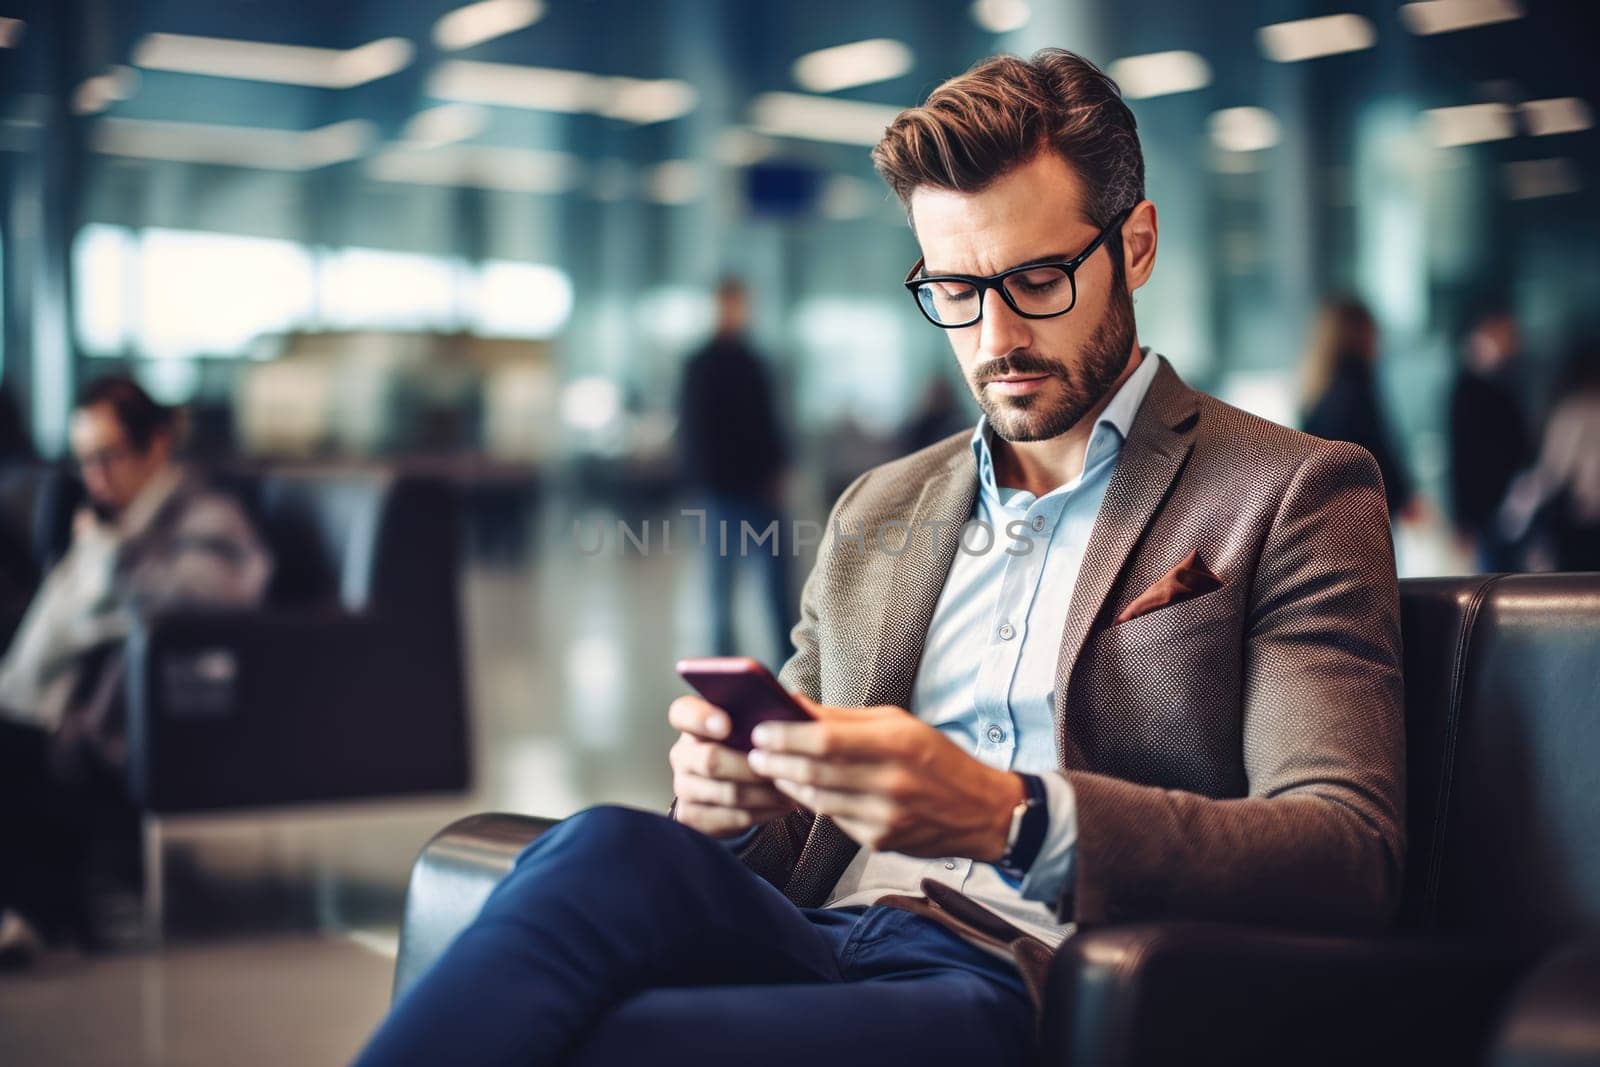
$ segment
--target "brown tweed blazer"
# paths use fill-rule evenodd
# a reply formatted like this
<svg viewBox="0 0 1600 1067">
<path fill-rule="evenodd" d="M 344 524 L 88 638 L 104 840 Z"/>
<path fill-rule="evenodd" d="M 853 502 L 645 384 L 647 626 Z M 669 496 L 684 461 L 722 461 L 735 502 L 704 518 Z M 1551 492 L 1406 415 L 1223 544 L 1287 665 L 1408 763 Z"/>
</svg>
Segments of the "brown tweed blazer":
<svg viewBox="0 0 1600 1067">
<path fill-rule="evenodd" d="M 1403 736 L 1397 584 L 1383 486 L 1373 457 L 1355 445 L 1328 442 L 1256 418 L 1186 386 L 1163 358 L 1126 442 L 1085 551 L 1055 670 L 1056 737 L 1060 768 L 1076 792 L 1079 824 L 1074 879 L 1055 906 L 1060 918 L 1081 925 L 1150 918 L 1197 918 L 1344 929 L 1383 924 L 1397 899 L 1403 860 Z M 793 655 L 779 673 L 785 685 L 831 705 L 908 705 L 932 614 L 978 489 L 966 432 L 862 474 L 839 498 L 804 590 Z M 821 905 L 858 848 L 831 820 L 801 811 L 769 824 L 740 853 L 745 862 L 802 906 Z M 1113 626 L 1119 613 L 1194 550 L 1222 587 Z"/>
</svg>

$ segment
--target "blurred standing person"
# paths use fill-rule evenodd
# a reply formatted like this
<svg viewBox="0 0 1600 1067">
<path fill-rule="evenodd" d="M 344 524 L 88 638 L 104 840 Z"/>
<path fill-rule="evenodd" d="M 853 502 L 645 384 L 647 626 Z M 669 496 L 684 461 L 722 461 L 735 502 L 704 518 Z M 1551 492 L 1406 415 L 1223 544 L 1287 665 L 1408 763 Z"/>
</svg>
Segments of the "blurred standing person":
<svg viewBox="0 0 1600 1067">
<path fill-rule="evenodd" d="M 734 579 L 747 549 L 760 570 L 780 662 L 790 654 L 789 629 L 793 623 L 785 552 L 788 540 L 781 504 L 782 481 L 789 457 L 788 444 L 778 420 L 770 377 L 762 358 L 748 340 L 748 292 L 742 280 L 728 276 L 716 290 L 717 322 L 715 335 L 686 365 L 680 398 L 681 440 L 688 480 L 703 497 L 706 512 L 705 541 L 708 546 L 714 653 L 728 656 L 735 652 L 733 613 Z M 758 542 L 776 522 L 775 535 Z M 744 537 L 744 523 L 752 529 L 749 538 Z"/>
<path fill-rule="evenodd" d="M 1526 543 L 1529 557 L 1523 563 L 1533 569 L 1576 571 L 1600 571 L 1600 339 L 1592 338 L 1574 348 L 1563 371 L 1557 401 L 1546 423 L 1536 465 L 1513 482 L 1499 519 L 1507 541 Z"/>
<path fill-rule="evenodd" d="M 1409 474 L 1393 447 L 1374 372 L 1379 352 L 1376 323 L 1368 307 L 1350 296 L 1328 300 L 1319 314 L 1304 365 L 1303 430 L 1321 438 L 1358 444 L 1372 454 L 1381 472 L 1391 521 L 1414 521 L 1421 517 Z"/>
<path fill-rule="evenodd" d="M 941 374 L 931 379 L 921 397 L 918 408 L 901 433 L 900 452 L 908 454 L 935 443 L 954 433 L 966 428 L 971 421 L 959 405 L 948 378 Z"/>
<path fill-rule="evenodd" d="M 1495 520 L 1513 478 L 1533 460 L 1531 436 L 1510 380 L 1512 366 L 1520 351 L 1519 335 L 1514 318 L 1505 309 L 1495 309 L 1479 319 L 1470 331 L 1463 346 L 1463 361 L 1451 391 L 1449 432 L 1451 517 L 1457 535 L 1485 571 L 1510 570 L 1515 565 Z"/>
<path fill-rule="evenodd" d="M 272 569 L 271 556 L 242 510 L 231 498 L 211 491 L 172 459 L 178 430 L 175 410 L 156 402 L 128 377 L 111 377 L 94 382 L 81 394 L 70 423 L 70 443 L 89 501 L 75 516 L 71 546 L 42 583 L 0 663 L 0 958 L 34 942 L 34 923 L 48 933 L 83 932 L 81 885 L 83 854 L 91 830 L 109 812 L 128 811 L 122 775 L 125 761 L 123 642 L 139 617 L 179 605 L 245 606 L 260 600 Z"/>
</svg>

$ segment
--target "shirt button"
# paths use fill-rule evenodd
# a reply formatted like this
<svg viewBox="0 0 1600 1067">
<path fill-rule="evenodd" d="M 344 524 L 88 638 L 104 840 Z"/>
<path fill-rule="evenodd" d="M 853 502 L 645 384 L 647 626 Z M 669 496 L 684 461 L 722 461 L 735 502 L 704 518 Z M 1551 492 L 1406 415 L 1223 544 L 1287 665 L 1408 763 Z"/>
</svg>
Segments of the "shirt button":
<svg viewBox="0 0 1600 1067">
<path fill-rule="evenodd" d="M 1005 731 L 997 725 L 993 725 L 988 728 L 987 737 L 990 742 L 998 744 L 1004 741 L 1005 737 Z"/>
<path fill-rule="evenodd" d="M 958 866 L 954 860 L 945 860 L 944 865 L 945 869 L 953 871 Z"/>
<path fill-rule="evenodd" d="M 998 630 L 998 634 L 1001 639 L 1009 641 L 1015 636 L 1015 629 L 1010 623 L 1003 623 Z"/>
<path fill-rule="evenodd" d="M 1046 519 L 1041 515 L 1036 515 L 1032 521 L 1032 528 L 1036 531 L 1043 531 L 1046 525 Z"/>
</svg>

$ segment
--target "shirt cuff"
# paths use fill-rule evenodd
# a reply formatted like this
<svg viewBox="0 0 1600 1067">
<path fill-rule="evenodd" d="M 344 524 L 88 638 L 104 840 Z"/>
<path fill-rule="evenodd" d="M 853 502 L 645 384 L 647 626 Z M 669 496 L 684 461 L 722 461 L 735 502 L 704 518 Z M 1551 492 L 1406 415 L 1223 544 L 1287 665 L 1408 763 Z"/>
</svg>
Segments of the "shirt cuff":
<svg viewBox="0 0 1600 1067">
<path fill-rule="evenodd" d="M 1077 833 L 1076 795 L 1064 774 L 1048 773 L 1040 776 L 1045 788 L 1048 823 L 1045 839 L 1035 860 L 1021 882 L 1020 891 L 1025 899 L 1042 902 L 1054 906 L 1072 877 Z"/>
</svg>

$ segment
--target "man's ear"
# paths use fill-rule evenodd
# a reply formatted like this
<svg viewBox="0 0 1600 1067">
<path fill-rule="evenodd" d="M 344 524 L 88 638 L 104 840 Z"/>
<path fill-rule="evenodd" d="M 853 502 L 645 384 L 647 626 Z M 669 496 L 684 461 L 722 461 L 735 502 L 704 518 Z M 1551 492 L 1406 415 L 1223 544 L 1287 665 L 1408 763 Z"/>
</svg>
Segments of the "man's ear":
<svg viewBox="0 0 1600 1067">
<path fill-rule="evenodd" d="M 1136 204 L 1123 224 L 1121 232 L 1124 273 L 1130 293 L 1145 284 L 1153 272 L 1158 241 L 1158 221 L 1156 207 L 1152 201 L 1145 199 Z"/>
</svg>

